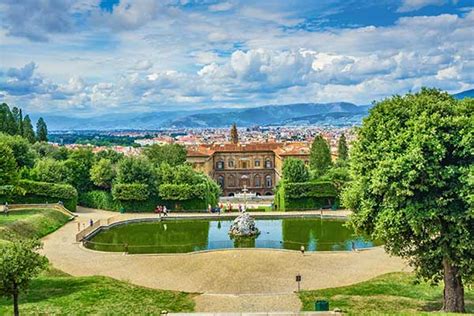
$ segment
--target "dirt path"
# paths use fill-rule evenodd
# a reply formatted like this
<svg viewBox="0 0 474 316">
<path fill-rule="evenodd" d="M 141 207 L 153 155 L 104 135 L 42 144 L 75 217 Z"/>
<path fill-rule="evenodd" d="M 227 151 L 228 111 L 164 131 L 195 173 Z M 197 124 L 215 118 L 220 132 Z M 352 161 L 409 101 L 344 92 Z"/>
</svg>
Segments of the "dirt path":
<svg viewBox="0 0 474 316">
<path fill-rule="evenodd" d="M 120 253 L 109 253 L 97 252 L 82 248 L 75 240 L 78 223 L 86 223 L 91 219 L 108 218 L 118 213 L 79 208 L 77 218 L 54 233 L 44 238 L 44 247 L 43 252 L 50 260 L 54 266 L 70 274 L 79 276 L 94 275 L 104 275 L 152 288 L 184 291 L 204 294 L 196 297 L 197 311 L 297 311 L 300 307 L 298 298 L 292 293 L 296 289 L 295 274 L 302 274 L 302 289 L 317 289 L 347 285 L 366 280 L 381 274 L 397 271 L 405 271 L 410 269 L 399 259 L 388 256 L 381 247 L 358 252 L 316 252 L 303 255 L 294 251 L 254 249 L 246 250 L 227 250 L 188 254 L 146 255 L 124 255 Z"/>
</svg>

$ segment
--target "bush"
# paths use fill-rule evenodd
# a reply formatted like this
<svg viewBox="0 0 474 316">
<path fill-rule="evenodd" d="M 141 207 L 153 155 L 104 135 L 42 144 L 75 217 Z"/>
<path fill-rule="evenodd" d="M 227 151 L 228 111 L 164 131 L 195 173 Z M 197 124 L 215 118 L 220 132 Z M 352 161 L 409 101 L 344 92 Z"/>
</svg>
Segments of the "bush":
<svg viewBox="0 0 474 316">
<path fill-rule="evenodd" d="M 149 192 L 147 184 L 137 183 L 133 183 L 129 184 L 123 183 L 116 183 L 112 188 L 112 195 L 114 200 L 127 201 L 143 201 L 147 200 L 149 196 Z"/>
<path fill-rule="evenodd" d="M 159 186 L 159 194 L 162 199 L 167 200 L 187 200 L 197 196 L 196 195 L 194 190 L 196 186 L 191 185 L 187 184 L 174 184 L 166 183 L 168 184 L 163 184 Z"/>
<path fill-rule="evenodd" d="M 282 181 L 278 186 L 274 202 L 278 209 L 284 211 L 307 209 L 318 209 L 322 207 L 327 207 L 336 205 L 338 202 L 338 193 L 333 183 L 326 181 L 313 182 L 291 183 L 286 183 Z"/>
<path fill-rule="evenodd" d="M 114 201 L 113 197 L 111 193 L 107 191 L 98 190 L 94 190 L 80 194 L 79 199 L 79 204 L 86 207 L 101 209 L 106 210 L 113 210 L 118 211 L 120 208 L 120 203 L 115 201 Z"/>
<path fill-rule="evenodd" d="M 42 182 L 37 182 L 29 180 L 20 180 L 17 188 L 15 188 L 12 192 L 10 188 L 10 193 L 14 193 L 13 195 L 9 195 L 5 190 L 3 195 L 0 190 L 0 203 L 4 203 L 6 202 L 18 204 L 36 204 L 49 203 L 53 204 L 62 201 L 65 207 L 71 211 L 75 211 L 77 204 L 77 192 L 72 186 L 65 184 L 58 184 Z"/>
<path fill-rule="evenodd" d="M 311 197 L 315 198 L 324 197 L 337 197 L 338 193 L 333 183 L 328 181 L 321 181 L 319 182 L 312 182 L 290 183 L 284 183 L 285 194 L 285 198 L 293 199 L 300 198 Z"/>
</svg>

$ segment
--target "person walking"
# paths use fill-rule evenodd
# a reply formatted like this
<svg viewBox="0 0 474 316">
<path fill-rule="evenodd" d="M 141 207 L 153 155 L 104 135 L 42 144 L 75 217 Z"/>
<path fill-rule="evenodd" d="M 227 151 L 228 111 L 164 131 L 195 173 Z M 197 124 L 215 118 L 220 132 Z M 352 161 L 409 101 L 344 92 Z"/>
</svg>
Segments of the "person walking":
<svg viewBox="0 0 474 316">
<path fill-rule="evenodd" d="M 208 204 L 208 213 L 211 213 L 212 212 L 212 208 L 211 204 Z"/>
<path fill-rule="evenodd" d="M 163 208 L 163 215 L 167 217 L 168 215 L 168 211 L 166 205 L 164 205 Z"/>
<path fill-rule="evenodd" d="M 8 216 L 9 215 L 9 211 L 8 202 L 5 202 L 4 208 L 4 212 L 5 216 Z"/>
</svg>

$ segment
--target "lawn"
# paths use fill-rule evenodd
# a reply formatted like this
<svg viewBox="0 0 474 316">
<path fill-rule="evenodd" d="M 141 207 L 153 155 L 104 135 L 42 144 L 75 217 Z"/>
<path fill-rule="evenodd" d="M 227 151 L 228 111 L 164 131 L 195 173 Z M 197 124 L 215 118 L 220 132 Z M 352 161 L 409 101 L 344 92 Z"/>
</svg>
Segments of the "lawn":
<svg viewBox="0 0 474 316">
<path fill-rule="evenodd" d="M 40 238 L 58 229 L 71 219 L 66 215 L 54 209 L 44 208 L 46 209 L 29 209 L 14 211 L 10 211 L 8 216 L 1 214 L 0 217 L 0 240 L 10 240 L 14 238 Z"/>
<path fill-rule="evenodd" d="M 194 302 L 190 294 L 179 292 L 155 290 L 133 285 L 129 283 L 120 281 L 107 277 L 98 276 L 86 277 L 72 277 L 58 270 L 50 269 L 41 276 L 33 280 L 27 293 L 20 296 L 20 314 L 63 315 L 75 315 L 106 314 L 110 315 L 157 314 L 164 310 L 185 312 L 194 310 Z M 12 301 L 0 297 L 0 315 L 12 315 Z"/>
<path fill-rule="evenodd" d="M 368 281 L 359 283 L 349 286 L 310 291 L 302 291 L 299 295 L 303 305 L 303 310 L 308 311 L 314 311 L 314 302 L 317 300 L 329 300 L 330 310 L 338 308 L 346 313 L 355 315 L 380 314 L 394 314 L 399 315 L 428 314 L 433 311 L 439 311 L 442 306 L 442 295 L 443 291 L 442 286 L 432 286 L 425 282 L 417 283 L 413 274 L 409 273 L 390 273 L 375 278 Z M 466 308 L 468 312 L 474 313 L 474 290 L 469 290 L 466 286 L 465 293 Z"/>
</svg>

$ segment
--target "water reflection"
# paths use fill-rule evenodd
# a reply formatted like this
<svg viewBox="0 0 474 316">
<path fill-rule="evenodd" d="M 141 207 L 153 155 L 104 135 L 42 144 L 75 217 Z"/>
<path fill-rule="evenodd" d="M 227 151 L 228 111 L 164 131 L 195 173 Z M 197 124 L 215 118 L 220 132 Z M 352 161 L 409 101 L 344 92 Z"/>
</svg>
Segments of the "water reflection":
<svg viewBox="0 0 474 316">
<path fill-rule="evenodd" d="M 364 248 L 372 246 L 372 242 L 354 236 L 352 230 L 344 226 L 344 222 L 336 220 L 324 220 L 313 218 L 307 219 L 286 219 L 256 220 L 256 224 L 261 232 L 257 238 L 231 239 L 228 234 L 232 221 L 228 220 L 213 221 L 205 220 L 181 220 L 161 222 L 150 222 L 132 223 L 113 227 L 94 236 L 86 246 L 93 249 L 108 251 L 124 251 L 124 245 L 127 244 L 127 251 L 131 253 L 170 253 L 189 252 L 201 250 L 231 248 L 270 248 L 300 250 L 301 245 L 308 251 L 322 251 L 351 250 L 353 242 L 357 248 Z"/>
</svg>

